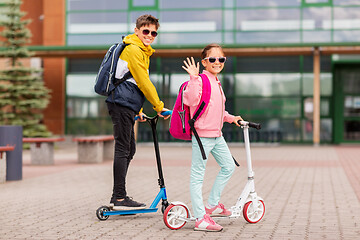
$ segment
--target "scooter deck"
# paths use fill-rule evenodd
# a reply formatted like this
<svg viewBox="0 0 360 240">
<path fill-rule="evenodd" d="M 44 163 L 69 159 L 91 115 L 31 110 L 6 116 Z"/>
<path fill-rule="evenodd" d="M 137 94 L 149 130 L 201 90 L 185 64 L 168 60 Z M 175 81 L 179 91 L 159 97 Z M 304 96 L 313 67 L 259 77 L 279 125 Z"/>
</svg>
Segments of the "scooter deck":
<svg viewBox="0 0 360 240">
<path fill-rule="evenodd" d="M 105 216 L 116 215 L 126 215 L 135 214 L 144 213 L 157 212 L 158 208 L 147 208 L 147 209 L 129 210 L 114 210 L 103 212 L 104 217 Z"/>
</svg>

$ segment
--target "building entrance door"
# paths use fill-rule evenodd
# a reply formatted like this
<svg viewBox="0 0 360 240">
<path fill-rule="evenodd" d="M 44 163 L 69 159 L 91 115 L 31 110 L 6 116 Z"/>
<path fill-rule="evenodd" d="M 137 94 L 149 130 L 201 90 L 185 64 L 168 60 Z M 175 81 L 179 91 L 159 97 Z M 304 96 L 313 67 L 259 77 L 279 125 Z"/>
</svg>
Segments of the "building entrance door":
<svg viewBox="0 0 360 240">
<path fill-rule="evenodd" d="M 335 143 L 356 142 L 360 143 L 360 64 L 359 63 L 355 64 L 335 64 L 334 67 L 334 126 L 333 124 L 334 141 Z"/>
</svg>

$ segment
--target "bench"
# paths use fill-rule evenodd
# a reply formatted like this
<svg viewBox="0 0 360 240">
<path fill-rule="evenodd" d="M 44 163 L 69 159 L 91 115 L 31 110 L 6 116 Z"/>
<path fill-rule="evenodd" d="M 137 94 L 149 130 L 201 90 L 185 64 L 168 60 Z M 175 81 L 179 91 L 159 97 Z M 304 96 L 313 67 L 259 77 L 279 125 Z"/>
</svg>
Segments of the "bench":
<svg viewBox="0 0 360 240">
<path fill-rule="evenodd" d="M 76 137 L 71 140 L 77 143 L 78 163 L 102 163 L 106 159 L 112 159 L 114 152 L 114 137 L 111 135 L 104 135 L 100 136 L 92 136 Z"/>
<path fill-rule="evenodd" d="M 6 162 L 5 155 L 3 158 L 3 153 L 5 153 L 9 151 L 13 151 L 15 148 L 15 146 L 11 146 L 7 145 L 8 146 L 0 146 L 0 183 L 4 183 L 6 180 Z"/>
<path fill-rule="evenodd" d="M 37 137 L 35 138 L 23 138 L 23 143 L 30 143 L 31 160 L 31 164 L 34 165 L 53 165 L 54 163 L 54 143 L 66 140 L 62 137 Z"/>
</svg>

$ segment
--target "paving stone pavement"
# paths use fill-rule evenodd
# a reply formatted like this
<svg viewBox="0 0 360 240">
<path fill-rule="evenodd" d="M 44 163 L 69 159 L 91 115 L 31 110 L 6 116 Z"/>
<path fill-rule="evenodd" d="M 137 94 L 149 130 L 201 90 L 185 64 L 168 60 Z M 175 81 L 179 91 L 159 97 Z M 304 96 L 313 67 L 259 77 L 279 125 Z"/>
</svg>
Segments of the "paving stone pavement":
<svg viewBox="0 0 360 240">
<path fill-rule="evenodd" d="M 76 160 L 76 147 L 71 143 L 57 144 L 54 166 L 30 166 L 29 151 L 23 151 L 23 180 L 7 182 L 0 185 L 0 206 L 3 213 L 0 218 L 0 239 L 130 239 L 134 240 L 155 239 L 329 239 L 360 239 L 360 146 L 302 146 L 252 145 L 252 157 L 255 174 L 255 184 L 258 195 L 264 199 L 266 210 L 263 220 L 255 224 L 249 224 L 243 218 L 217 220 L 225 229 L 221 232 L 213 233 L 193 231 L 194 222 L 189 222 L 179 230 L 169 230 L 163 222 L 161 212 L 124 216 L 111 216 L 105 221 L 99 221 L 95 214 L 97 208 L 109 202 L 112 185 L 112 160 L 99 164 L 78 164 Z M 191 156 L 191 147 L 187 144 L 174 145 L 161 143 L 160 147 L 167 193 L 169 201 L 181 201 L 191 206 L 189 190 L 189 179 Z M 137 152 L 129 170 L 127 184 L 128 194 L 136 200 L 145 202 L 149 206 L 159 191 L 153 145 L 138 143 Z M 230 144 L 231 151 L 241 165 L 235 172 L 225 189 L 221 201 L 228 207 L 234 205 L 247 180 L 247 175 L 244 146 L 240 144 Z M 208 163 L 204 183 L 203 195 L 206 200 L 219 168 L 212 157 Z"/>
</svg>

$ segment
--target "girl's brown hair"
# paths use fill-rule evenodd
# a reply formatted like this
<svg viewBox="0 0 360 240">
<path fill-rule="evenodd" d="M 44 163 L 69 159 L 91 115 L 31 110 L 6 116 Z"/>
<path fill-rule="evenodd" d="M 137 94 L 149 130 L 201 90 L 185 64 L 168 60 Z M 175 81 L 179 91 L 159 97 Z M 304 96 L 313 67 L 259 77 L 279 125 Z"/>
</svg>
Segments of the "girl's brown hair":
<svg viewBox="0 0 360 240">
<path fill-rule="evenodd" d="M 207 57 L 208 56 L 208 52 L 213 48 L 219 48 L 223 53 L 224 55 L 224 52 L 222 48 L 219 44 L 216 44 L 212 43 L 214 44 L 210 44 L 206 46 L 205 46 L 201 53 L 201 59 L 203 59 Z"/>
<path fill-rule="evenodd" d="M 160 27 L 159 20 L 155 17 L 151 15 L 147 14 L 143 15 L 141 15 L 141 16 L 137 18 L 136 23 L 136 28 L 139 29 L 143 26 L 154 25 L 156 26 L 156 30 L 157 29 Z"/>
</svg>

